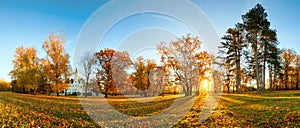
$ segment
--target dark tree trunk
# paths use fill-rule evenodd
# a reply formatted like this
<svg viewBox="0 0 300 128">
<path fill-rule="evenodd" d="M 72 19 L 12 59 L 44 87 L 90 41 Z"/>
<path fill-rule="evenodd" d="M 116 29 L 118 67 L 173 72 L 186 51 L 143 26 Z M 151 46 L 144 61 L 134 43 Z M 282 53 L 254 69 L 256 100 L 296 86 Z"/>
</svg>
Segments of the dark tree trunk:
<svg viewBox="0 0 300 128">
<path fill-rule="evenodd" d="M 299 88 L 299 71 L 297 71 L 296 78 L 296 90 L 300 89 Z"/>
<path fill-rule="evenodd" d="M 236 62 L 237 68 L 237 87 L 236 90 L 237 88 L 237 93 L 241 94 L 242 93 L 241 88 L 241 73 L 240 69 L 241 71 L 240 62 L 239 53 L 236 54 L 238 54 L 237 57 L 238 57 L 236 61 L 237 63 Z"/>
<path fill-rule="evenodd" d="M 273 71 L 272 66 L 270 66 L 269 73 L 269 77 L 270 81 L 269 79 L 270 90 L 272 93 L 273 89 L 271 88 L 273 88 L 273 84 L 272 75 L 272 69 Z"/>
<path fill-rule="evenodd" d="M 278 90 L 277 81 L 277 75 L 276 70 L 275 68 L 274 76 L 273 80 L 274 78 L 274 90 L 273 88 L 274 91 Z"/>
<path fill-rule="evenodd" d="M 262 90 L 260 91 L 265 92 L 265 82 L 266 84 L 265 80 L 266 81 L 265 79 L 266 75 L 265 77 L 266 73 L 266 55 L 264 55 L 263 64 L 263 65 L 262 69 L 263 67 L 262 71 L 263 69 L 262 76 Z M 265 45 L 264 47 L 266 47 Z"/>
<path fill-rule="evenodd" d="M 228 84 L 227 89 L 227 93 L 230 93 L 230 86 Z"/>
<path fill-rule="evenodd" d="M 255 52 L 256 50 L 255 58 L 256 72 L 256 78 L 257 92 L 258 94 L 260 92 L 260 88 L 259 83 L 260 82 L 259 79 L 259 68 L 258 53 L 258 39 L 257 41 L 256 39 L 255 46 Z M 255 38 L 257 39 L 257 37 Z"/>
<path fill-rule="evenodd" d="M 285 90 L 288 90 L 288 73 L 289 72 L 285 71 Z"/>
<path fill-rule="evenodd" d="M 87 97 L 87 93 L 89 82 L 88 81 L 89 77 L 88 76 L 86 80 L 85 91 L 85 97 Z"/>
<path fill-rule="evenodd" d="M 107 94 L 108 92 L 108 85 L 106 85 L 105 88 L 105 98 L 109 97 L 108 96 Z"/>
</svg>

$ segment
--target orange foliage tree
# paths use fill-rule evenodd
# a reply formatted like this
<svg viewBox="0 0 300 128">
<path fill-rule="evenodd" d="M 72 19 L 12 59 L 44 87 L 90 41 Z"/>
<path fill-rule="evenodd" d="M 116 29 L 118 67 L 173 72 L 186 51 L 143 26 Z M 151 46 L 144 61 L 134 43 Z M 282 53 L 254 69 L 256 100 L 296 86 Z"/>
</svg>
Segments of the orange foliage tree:
<svg viewBox="0 0 300 128">
<path fill-rule="evenodd" d="M 111 49 L 103 49 L 105 50 L 100 50 L 100 51 L 95 53 L 96 58 L 99 65 L 98 69 L 97 70 L 97 75 L 99 83 L 98 85 L 100 86 L 100 82 L 102 82 L 104 86 L 105 96 L 106 99 L 108 94 L 110 90 L 115 91 L 115 87 L 113 82 L 112 69 L 111 61 L 115 53 L 115 50 Z"/>
<path fill-rule="evenodd" d="M 64 47 L 65 40 L 64 37 L 64 33 L 62 30 L 61 34 L 55 33 L 56 34 L 53 33 L 49 34 L 49 41 L 47 38 L 44 43 L 43 48 L 47 54 L 47 56 L 45 60 L 44 61 L 44 66 L 46 73 L 46 77 L 47 77 L 52 88 L 52 90 L 56 91 L 58 97 L 60 92 L 68 86 L 69 78 L 70 74 L 69 55 L 65 50 Z"/>
<path fill-rule="evenodd" d="M 126 70 L 131 64 L 132 63 L 129 55 L 128 52 L 119 52 L 112 49 L 105 49 L 104 50 L 100 50 L 100 51 L 95 53 L 96 58 L 98 66 L 97 71 L 98 86 L 101 88 L 101 86 L 104 86 L 104 90 L 105 98 L 106 98 L 108 94 L 117 95 L 115 94 L 120 94 L 120 90 L 123 92 L 127 91 L 127 92 L 132 90 L 128 77 L 130 76 L 126 73 Z"/>
</svg>

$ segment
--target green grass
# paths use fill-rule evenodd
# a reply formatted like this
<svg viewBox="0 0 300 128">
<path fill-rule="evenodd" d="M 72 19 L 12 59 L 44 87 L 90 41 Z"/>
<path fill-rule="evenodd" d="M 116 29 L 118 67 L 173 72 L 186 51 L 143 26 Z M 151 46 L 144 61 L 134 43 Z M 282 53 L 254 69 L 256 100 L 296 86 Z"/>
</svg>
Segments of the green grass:
<svg viewBox="0 0 300 128">
<path fill-rule="evenodd" d="M 280 92 L 272 93 L 268 92 L 263 94 L 249 93 L 243 94 L 237 95 L 239 94 L 224 94 L 221 98 L 218 107 L 209 119 L 206 120 L 207 126 L 211 127 L 220 126 L 229 127 L 227 126 L 242 127 L 300 127 L 300 97 L 293 95 L 299 93 L 295 91 L 288 91 L 286 92 Z"/>
<path fill-rule="evenodd" d="M 205 103 L 206 96 L 198 97 L 191 110 L 187 113 L 185 118 L 177 123 L 174 127 L 300 127 L 300 96 L 298 95 L 300 91 L 279 91 L 277 92 L 268 92 L 261 94 L 252 93 L 238 94 L 223 94 L 218 105 L 207 119 L 203 123 L 199 119 L 200 113 Z M 13 127 L 85 127 L 101 127 L 91 119 L 86 113 L 82 107 L 78 98 L 76 97 L 63 97 L 36 95 L 38 96 L 31 95 L 19 94 L 8 92 L 0 92 L 0 126 Z M 149 102 L 139 102 L 122 97 L 107 98 L 106 100 L 109 104 L 122 113 L 133 116 L 138 117 L 152 116 L 163 111 L 169 107 L 174 101 L 175 96 L 167 96 L 163 98 L 159 97 Z M 93 100 L 97 98 L 82 98 L 82 100 Z"/>
</svg>

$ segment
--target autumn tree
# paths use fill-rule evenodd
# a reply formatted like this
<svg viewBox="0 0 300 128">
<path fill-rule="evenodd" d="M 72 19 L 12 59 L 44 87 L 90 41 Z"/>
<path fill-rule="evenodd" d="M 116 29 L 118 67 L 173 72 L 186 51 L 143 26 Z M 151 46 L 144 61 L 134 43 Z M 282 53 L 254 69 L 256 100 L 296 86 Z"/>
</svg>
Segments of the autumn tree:
<svg viewBox="0 0 300 128">
<path fill-rule="evenodd" d="M 40 63 L 39 67 L 41 76 L 39 88 L 40 93 L 45 94 L 51 95 L 50 94 L 50 93 L 52 90 L 50 83 L 50 78 L 46 76 L 48 76 L 48 74 L 46 73 L 50 72 L 49 64 L 48 59 L 42 58 L 41 60 L 40 58 Z"/>
<path fill-rule="evenodd" d="M 134 63 L 133 66 L 134 64 L 134 69 L 135 71 L 130 75 L 130 79 L 134 87 L 135 87 L 139 90 L 144 91 L 142 90 L 147 90 L 148 87 L 147 86 L 148 79 L 145 72 L 146 68 L 146 66 L 144 62 L 144 58 L 142 57 L 138 57 Z"/>
<path fill-rule="evenodd" d="M 163 70 L 157 66 L 154 60 L 149 59 L 145 59 L 141 56 L 137 58 L 133 65 L 134 65 L 134 69 L 135 71 L 131 74 L 130 78 L 133 85 L 135 87 L 139 90 L 143 92 L 142 93 L 141 95 L 146 96 L 153 96 L 159 92 L 163 93 L 160 91 L 162 88 L 164 74 L 163 76 Z"/>
<path fill-rule="evenodd" d="M 120 52 L 122 51 L 116 51 L 111 61 L 112 65 L 112 72 L 113 82 L 118 91 L 123 94 L 128 93 L 133 93 L 135 90 L 132 85 L 129 78 L 129 73 L 128 75 L 127 70 L 131 67 L 133 62 L 131 60 L 129 53 L 126 51 Z"/>
<path fill-rule="evenodd" d="M 150 74 L 149 79 L 151 82 L 151 88 L 150 88 L 152 92 L 152 96 L 154 96 L 159 95 L 164 96 L 165 87 L 167 86 L 167 72 L 164 68 L 163 66 L 157 66 L 157 67 L 153 69 L 153 70 Z"/>
<path fill-rule="evenodd" d="M 162 62 L 165 66 L 169 67 L 176 76 L 176 78 L 180 81 L 183 88 L 183 90 L 186 96 L 188 96 L 192 95 L 193 87 L 197 86 L 200 84 L 198 83 L 199 77 L 199 72 L 196 59 L 195 57 L 196 53 L 200 48 L 201 43 L 199 39 L 197 37 L 193 37 L 189 35 L 185 36 L 187 37 L 183 37 L 177 41 L 175 41 L 168 43 L 168 44 L 164 42 L 160 43 L 157 47 L 157 49 L 159 53 L 162 57 Z"/>
<path fill-rule="evenodd" d="M 17 48 L 14 55 L 15 59 L 12 62 L 14 66 L 14 69 L 9 73 L 12 75 L 12 79 L 16 80 L 17 86 L 14 86 L 14 90 L 17 91 L 25 93 L 31 92 L 35 94 L 37 93 L 38 83 L 40 78 L 39 69 L 39 58 L 38 58 L 36 53 L 36 49 L 32 47 L 25 48 L 22 46 L 18 48 Z"/>
<path fill-rule="evenodd" d="M 283 50 L 281 57 L 282 58 L 281 61 L 282 65 L 283 75 L 284 86 L 285 90 L 288 90 L 289 88 L 289 79 L 292 69 L 292 64 L 295 58 L 295 51 L 294 51 L 290 49 L 286 50 Z"/>
<path fill-rule="evenodd" d="M 195 55 L 197 61 L 199 73 L 199 78 L 200 82 L 203 82 L 205 80 L 210 80 L 210 75 L 212 71 L 212 65 L 213 59 L 212 55 L 210 55 L 207 51 L 203 51 L 198 53 Z M 198 95 L 199 93 L 199 86 L 196 86 L 196 89 Z M 207 91 L 209 91 L 208 89 Z"/>
<path fill-rule="evenodd" d="M 300 70 L 300 55 L 296 55 L 295 60 L 295 77 L 296 81 L 295 88 L 297 91 L 299 88 L 299 84 Z"/>
<path fill-rule="evenodd" d="M 222 92 L 223 89 L 221 85 L 223 84 L 224 73 L 222 71 L 214 70 L 212 72 L 212 77 L 214 85 L 214 91 L 215 93 L 220 92 Z"/>
<path fill-rule="evenodd" d="M 107 49 L 101 50 L 93 55 L 97 56 L 96 57 L 98 66 L 97 70 L 98 84 L 99 82 L 99 86 L 101 81 L 103 85 L 104 83 L 104 88 L 105 98 L 107 98 L 108 93 L 112 91 L 114 94 L 114 92 L 116 89 L 114 85 L 112 71 L 112 67 L 111 62 L 113 57 L 115 53 L 115 50 L 106 48 Z"/>
<path fill-rule="evenodd" d="M 56 91 L 58 97 L 60 92 L 64 90 L 68 85 L 70 73 L 69 56 L 69 54 L 65 51 L 64 47 L 65 41 L 64 34 L 63 30 L 60 34 L 58 33 L 50 33 L 49 35 L 49 39 L 46 39 L 43 45 L 43 48 L 47 54 L 47 56 L 44 63 L 45 63 L 45 67 L 46 75 L 53 90 Z"/>
</svg>

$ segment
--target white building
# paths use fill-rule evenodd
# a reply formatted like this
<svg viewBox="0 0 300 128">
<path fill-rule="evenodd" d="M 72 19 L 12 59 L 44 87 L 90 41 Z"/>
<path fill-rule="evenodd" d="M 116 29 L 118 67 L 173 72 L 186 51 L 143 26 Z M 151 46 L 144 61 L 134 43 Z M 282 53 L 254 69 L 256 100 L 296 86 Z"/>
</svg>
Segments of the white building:
<svg viewBox="0 0 300 128">
<path fill-rule="evenodd" d="M 84 94 L 85 92 L 84 84 L 84 80 L 83 79 L 79 79 L 77 70 L 76 68 L 75 74 L 74 72 L 73 78 L 72 78 L 68 88 L 64 90 L 67 95 L 73 94 L 75 93 Z M 88 89 L 88 93 L 90 92 Z"/>
<path fill-rule="evenodd" d="M 67 94 L 80 93 L 80 94 L 85 93 L 83 83 L 83 81 L 79 81 L 75 80 L 74 81 L 70 81 L 72 82 L 70 83 L 68 88 L 66 89 L 65 90 Z"/>
</svg>

